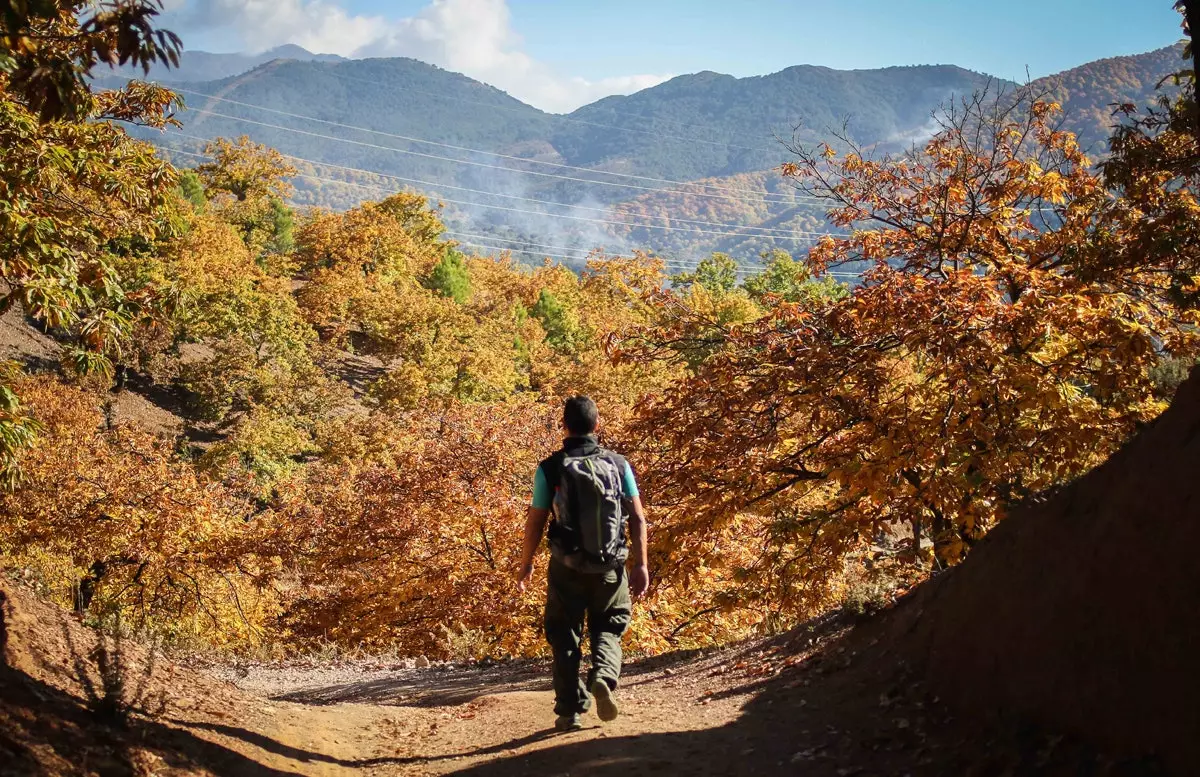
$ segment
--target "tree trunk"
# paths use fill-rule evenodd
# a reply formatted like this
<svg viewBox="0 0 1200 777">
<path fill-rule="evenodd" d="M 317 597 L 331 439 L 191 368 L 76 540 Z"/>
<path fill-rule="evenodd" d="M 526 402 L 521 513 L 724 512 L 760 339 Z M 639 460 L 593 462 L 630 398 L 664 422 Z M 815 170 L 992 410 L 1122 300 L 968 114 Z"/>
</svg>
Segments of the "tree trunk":
<svg viewBox="0 0 1200 777">
<path fill-rule="evenodd" d="M 1182 8 L 1187 25 L 1187 31 L 1191 44 L 1194 80 L 1194 89 L 1200 89 L 1200 64 L 1198 64 L 1196 46 L 1196 34 L 1200 29 L 1200 0 L 1180 0 L 1179 4 Z M 1200 100 L 1197 100 L 1194 92 L 1193 101 L 1193 106 L 1196 124 L 1194 128 L 1198 139 L 1200 139 Z"/>
<path fill-rule="evenodd" d="M 940 571 L 948 568 L 953 561 L 950 549 L 954 544 L 953 533 L 950 522 L 939 512 L 935 512 L 931 526 L 931 531 L 933 538 L 933 567 L 935 571 Z"/>
<path fill-rule="evenodd" d="M 911 550 L 914 560 L 919 560 L 921 557 L 921 537 L 923 529 L 923 523 L 920 517 L 915 517 L 911 519 L 912 540 L 911 543 Z"/>
</svg>

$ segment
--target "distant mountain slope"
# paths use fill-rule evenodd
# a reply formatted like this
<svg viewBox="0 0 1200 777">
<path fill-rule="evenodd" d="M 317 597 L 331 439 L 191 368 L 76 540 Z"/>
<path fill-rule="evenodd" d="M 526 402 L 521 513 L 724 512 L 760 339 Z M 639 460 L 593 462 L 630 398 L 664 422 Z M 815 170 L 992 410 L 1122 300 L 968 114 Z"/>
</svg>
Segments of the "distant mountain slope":
<svg viewBox="0 0 1200 777">
<path fill-rule="evenodd" d="M 189 135 L 248 135 L 295 156 L 401 176 L 493 191 L 531 193 L 565 202 L 624 200 L 640 190 L 611 184 L 581 187 L 578 173 L 537 166 L 543 175 L 515 175 L 502 170 L 512 162 L 439 145 L 446 144 L 565 164 L 684 181 L 760 170 L 780 164 L 788 154 L 774 135 L 790 137 L 795 126 L 803 122 L 802 137 L 812 140 L 847 118 L 850 135 L 866 144 L 905 140 L 927 124 L 931 110 L 951 95 L 968 92 L 986 81 L 984 76 L 949 66 L 896 68 L 874 71 L 841 71 L 805 66 L 762 77 L 738 79 L 709 72 L 682 77 L 629 97 L 611 97 L 564 117 L 546 114 L 477 81 L 410 59 L 377 59 L 335 62 L 273 61 L 232 78 L 182 87 L 193 113 L 184 117 Z M 405 137 L 435 141 L 422 145 Z"/>
<path fill-rule="evenodd" d="M 149 77 L 160 81 L 176 83 L 213 81 L 228 78 L 245 72 L 276 59 L 329 62 L 344 61 L 341 56 L 326 54 L 315 54 L 297 45 L 287 44 L 257 54 L 235 53 L 213 53 L 200 50 L 190 51 L 185 50 L 181 57 L 179 67 L 169 69 L 160 65 L 152 67 Z M 131 77 L 145 77 L 141 70 L 126 68 L 122 71 Z"/>
<path fill-rule="evenodd" d="M 1157 84 L 1165 77 L 1184 68 L 1186 64 L 1182 58 L 1182 44 L 1142 54 L 1098 60 L 1034 82 L 1032 86 L 1063 106 L 1066 128 L 1076 133 L 1085 149 L 1090 149 L 1093 155 L 1105 152 L 1102 144 L 1108 137 L 1115 122 L 1113 118 L 1113 104 L 1127 102 L 1143 107 L 1152 100 Z"/>
<path fill-rule="evenodd" d="M 573 112 L 552 139 L 556 148 L 575 164 L 622 166 L 657 175 L 686 180 L 758 170 L 779 164 L 787 154 L 776 138 L 791 139 L 797 127 L 801 138 L 812 141 L 844 126 L 855 140 L 868 144 L 890 141 L 903 142 L 926 125 L 936 105 L 956 94 L 968 94 L 988 82 L 987 76 L 951 66 L 894 67 L 877 70 L 840 71 L 823 67 L 797 66 L 767 76 L 740 78 L 708 72 L 679 77 L 633 95 L 609 97 Z M 616 132 L 601 124 L 629 128 L 628 132 Z"/>
<path fill-rule="evenodd" d="M 178 87 L 189 108 L 182 115 L 184 133 L 166 135 L 166 145 L 196 152 L 203 143 L 198 138 L 249 136 L 290 155 L 308 160 L 405 178 L 390 182 L 394 188 L 411 187 L 432 193 L 436 187 L 416 182 L 438 183 L 487 190 L 522 187 L 524 181 L 494 168 L 495 158 L 449 149 L 446 145 L 558 158 L 545 139 L 550 133 L 552 117 L 478 81 L 412 59 L 397 58 L 357 60 L 332 63 L 275 60 L 233 78 Z M 346 197 L 323 203 L 343 207 L 363 199 L 377 198 L 380 192 L 344 187 Z M 312 178 L 298 181 L 303 187 L 322 183 Z M 407 136 L 434 141 L 425 144 L 406 141 Z M 323 178 L 344 177 L 326 169 Z M 447 159 L 466 159 L 476 164 L 459 164 Z"/>
<path fill-rule="evenodd" d="M 472 144 L 489 150 L 518 143 L 542 141 L 549 133 L 552 117 L 478 81 L 410 58 L 390 58 L 335 62 L 272 61 L 231 79 L 182 87 L 189 106 L 236 118 L 199 114 L 186 119 L 189 126 L 208 135 L 242 133 L 292 139 L 290 144 L 323 149 L 336 156 L 352 156 L 352 144 L 309 136 L 299 133 L 236 121 L 242 119 L 362 142 L 385 143 L 379 139 L 388 135 L 409 135 L 449 144 Z M 393 140 L 390 145 L 407 148 L 413 144 Z M 211 95 L 221 99 L 211 100 L 200 95 Z M 323 121 L 345 125 L 337 128 Z M 372 137 L 371 130 L 385 134 Z"/>
<path fill-rule="evenodd" d="M 713 250 L 726 250 L 744 261 L 754 261 L 763 250 L 777 247 L 800 253 L 825 222 L 818 206 L 795 199 L 773 169 L 789 157 L 780 138 L 814 142 L 843 127 L 855 142 L 879 150 L 901 150 L 932 132 L 930 116 L 940 103 L 983 87 L 1015 87 L 954 66 L 922 66 L 848 71 L 800 65 L 772 75 L 741 79 L 709 72 L 680 77 L 630 96 L 606 98 L 566 116 L 547 114 L 481 82 L 411 59 L 376 59 L 326 62 L 276 58 L 237 76 L 179 87 L 189 106 L 183 133 L 149 136 L 166 146 L 195 154 L 209 137 L 247 135 L 302 160 L 296 203 L 341 208 L 403 188 L 415 189 L 447 202 L 447 220 L 463 232 L 495 236 L 497 245 L 539 246 L 547 255 L 604 245 L 615 250 L 646 246 L 686 261 Z M 1112 102 L 1148 102 L 1159 79 L 1180 67 L 1178 47 L 1140 55 L 1100 60 L 1034 83 L 1066 107 L 1065 125 L 1094 147 L 1108 135 Z M 682 187 L 673 182 L 702 180 L 706 185 Z"/>
<path fill-rule="evenodd" d="M 653 229 L 627 229 L 623 233 L 632 244 L 653 246 L 668 252 L 696 255 L 712 250 L 726 251 L 746 263 L 753 263 L 763 251 L 778 248 L 800 253 L 812 242 L 812 232 L 828 230 L 818 206 L 795 198 L 789 183 L 783 180 L 776 170 L 768 170 L 705 179 L 707 191 L 746 190 L 764 193 L 773 203 L 746 196 L 729 200 L 695 197 L 696 186 L 690 194 L 647 194 L 613 206 L 629 220 L 660 222 L 669 217 L 676 221 L 699 220 L 743 225 L 738 236 L 713 236 L 699 232 L 664 233 Z M 1102 59 L 1031 83 L 1033 90 L 1063 105 L 1063 126 L 1076 134 L 1094 159 L 1103 154 L 1113 123 L 1113 103 L 1129 102 L 1142 107 L 1152 101 L 1159 81 L 1183 67 L 1181 45 L 1137 55 Z M 997 82 L 990 87 L 1013 88 L 1012 84 Z M 903 140 L 918 140 L 918 131 Z M 902 119 L 912 123 L 918 117 L 910 115 Z"/>
</svg>

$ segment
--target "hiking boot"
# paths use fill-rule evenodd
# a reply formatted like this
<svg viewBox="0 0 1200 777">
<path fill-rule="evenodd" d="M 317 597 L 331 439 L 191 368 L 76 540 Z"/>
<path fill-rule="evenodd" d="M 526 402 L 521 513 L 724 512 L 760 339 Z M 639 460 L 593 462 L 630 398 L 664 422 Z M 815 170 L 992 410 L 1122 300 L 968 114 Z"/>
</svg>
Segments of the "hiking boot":
<svg viewBox="0 0 1200 777">
<path fill-rule="evenodd" d="M 597 714 L 602 722 L 611 722 L 619 716 L 619 708 L 612 691 L 607 682 L 598 678 L 593 682 L 591 691 L 595 701 Z"/>
<path fill-rule="evenodd" d="M 583 727 L 579 714 L 573 713 L 574 714 L 560 715 L 556 718 L 555 725 L 555 729 L 560 732 L 565 732 L 579 730 Z"/>
</svg>

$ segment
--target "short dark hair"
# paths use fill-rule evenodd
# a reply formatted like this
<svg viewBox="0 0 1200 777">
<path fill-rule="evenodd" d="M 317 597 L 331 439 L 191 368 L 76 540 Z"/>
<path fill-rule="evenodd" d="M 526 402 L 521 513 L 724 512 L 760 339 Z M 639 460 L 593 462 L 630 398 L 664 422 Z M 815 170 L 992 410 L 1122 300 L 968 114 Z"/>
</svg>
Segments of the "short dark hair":
<svg viewBox="0 0 1200 777">
<path fill-rule="evenodd" d="M 563 412 L 563 423 L 569 433 L 573 435 L 586 435 L 594 432 L 598 422 L 598 407 L 590 397 L 580 395 L 571 397 L 565 401 Z"/>
</svg>

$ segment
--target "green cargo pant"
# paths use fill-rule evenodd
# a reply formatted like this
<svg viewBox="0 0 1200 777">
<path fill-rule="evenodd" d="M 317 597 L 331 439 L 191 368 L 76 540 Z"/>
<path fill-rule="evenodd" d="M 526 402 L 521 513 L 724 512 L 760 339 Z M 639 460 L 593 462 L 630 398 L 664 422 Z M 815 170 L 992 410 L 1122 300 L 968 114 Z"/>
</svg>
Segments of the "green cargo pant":
<svg viewBox="0 0 1200 777">
<path fill-rule="evenodd" d="M 547 598 L 545 612 L 545 632 L 553 654 L 553 682 L 555 693 L 555 714 L 562 715 L 585 712 L 591 707 L 591 698 L 587 689 L 598 679 L 603 679 L 611 688 L 616 689 L 622 662 L 621 638 L 630 623 L 631 605 L 627 574 L 624 568 L 605 573 L 589 574 L 576 571 L 552 558 L 549 566 Z M 589 628 L 592 665 L 586 685 L 580 679 L 581 646 L 585 614 Z"/>
</svg>

